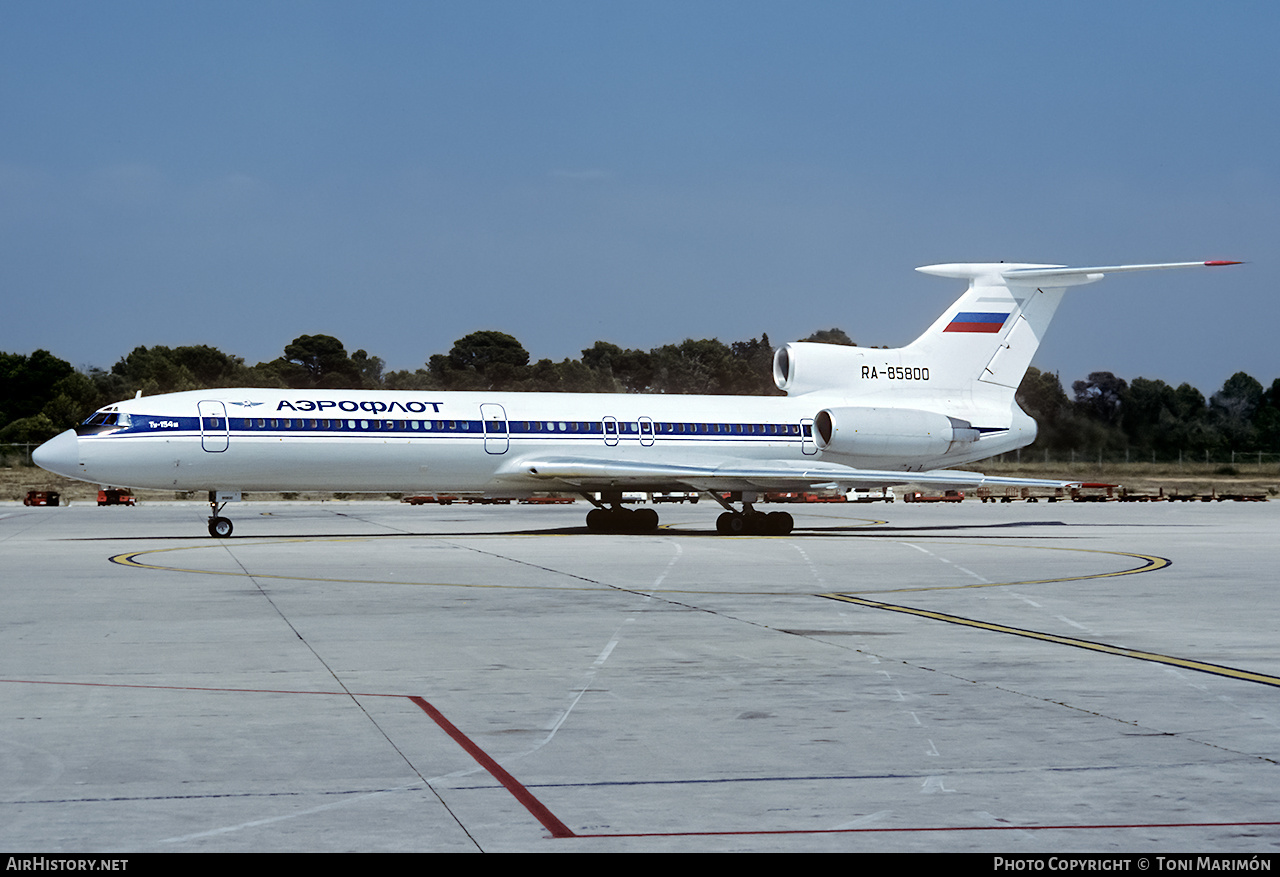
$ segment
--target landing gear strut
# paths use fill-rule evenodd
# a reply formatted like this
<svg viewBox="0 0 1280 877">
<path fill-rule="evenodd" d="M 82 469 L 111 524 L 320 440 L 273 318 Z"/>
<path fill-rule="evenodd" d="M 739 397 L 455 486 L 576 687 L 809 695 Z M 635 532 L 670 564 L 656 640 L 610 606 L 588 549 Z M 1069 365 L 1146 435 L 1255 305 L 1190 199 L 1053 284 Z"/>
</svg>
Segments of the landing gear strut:
<svg viewBox="0 0 1280 877">
<path fill-rule="evenodd" d="M 722 535 L 771 535 L 784 536 L 790 534 L 794 526 L 794 520 L 791 514 L 784 512 L 763 513 L 754 509 L 755 494 L 730 494 L 731 498 L 739 498 L 743 505 L 742 511 L 737 510 L 717 492 L 708 494 L 727 510 L 718 517 L 716 525 L 717 532 Z"/>
<path fill-rule="evenodd" d="M 221 494 L 216 491 L 209 491 L 209 502 L 211 513 L 208 519 L 208 531 L 211 536 L 217 538 L 226 538 L 230 536 L 233 530 L 233 523 L 229 518 L 223 517 L 219 514 L 228 501 L 238 501 L 240 497 L 239 493 L 229 494 Z"/>
<path fill-rule="evenodd" d="M 625 533 L 637 533 L 650 532 L 658 528 L 659 518 L 657 512 L 650 508 L 628 509 L 621 504 L 621 492 L 601 493 L 601 499 L 596 499 L 592 494 L 581 494 L 596 507 L 587 513 L 586 522 L 588 529 L 594 532 Z"/>
</svg>

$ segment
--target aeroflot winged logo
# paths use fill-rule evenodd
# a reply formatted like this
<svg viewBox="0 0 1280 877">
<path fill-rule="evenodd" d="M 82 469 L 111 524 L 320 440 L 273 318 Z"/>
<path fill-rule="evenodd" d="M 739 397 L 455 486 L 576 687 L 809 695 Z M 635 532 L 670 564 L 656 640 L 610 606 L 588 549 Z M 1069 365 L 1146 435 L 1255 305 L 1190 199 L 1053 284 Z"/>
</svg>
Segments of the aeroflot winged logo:
<svg viewBox="0 0 1280 877">
<path fill-rule="evenodd" d="M 943 332 L 986 333 L 999 333 L 1009 315 L 1008 313 L 990 312 L 959 312 L 945 328 Z"/>
</svg>

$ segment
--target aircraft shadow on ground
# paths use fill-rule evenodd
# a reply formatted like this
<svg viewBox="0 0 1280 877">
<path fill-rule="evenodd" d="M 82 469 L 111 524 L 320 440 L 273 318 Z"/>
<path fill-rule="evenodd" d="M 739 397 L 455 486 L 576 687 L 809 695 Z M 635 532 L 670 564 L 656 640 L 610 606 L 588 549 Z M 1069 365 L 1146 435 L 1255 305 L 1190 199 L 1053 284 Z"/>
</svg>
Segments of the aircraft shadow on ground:
<svg viewBox="0 0 1280 877">
<path fill-rule="evenodd" d="M 592 532 L 585 526 L 514 529 L 478 529 L 459 531 L 334 532 L 237 534 L 226 539 L 213 539 L 199 532 L 177 535 L 145 535 L 135 534 L 115 536 L 72 537 L 64 541 L 176 541 L 207 540 L 211 545 L 267 541 L 341 539 L 450 538 L 517 536 L 643 537 L 664 536 L 687 538 L 714 537 L 720 539 L 749 538 L 766 538 L 770 539 L 840 537 L 882 537 L 924 533 L 941 533 L 1003 535 L 1011 531 L 1042 527 L 1062 528 L 1069 530 L 1112 528 L 1190 526 L 1164 523 L 1150 524 L 1076 522 L 1048 520 L 974 524 L 941 524 L 913 526 L 867 524 L 799 527 L 786 536 L 722 536 L 712 526 L 694 529 L 661 528 L 650 533 L 610 534 Z"/>
</svg>

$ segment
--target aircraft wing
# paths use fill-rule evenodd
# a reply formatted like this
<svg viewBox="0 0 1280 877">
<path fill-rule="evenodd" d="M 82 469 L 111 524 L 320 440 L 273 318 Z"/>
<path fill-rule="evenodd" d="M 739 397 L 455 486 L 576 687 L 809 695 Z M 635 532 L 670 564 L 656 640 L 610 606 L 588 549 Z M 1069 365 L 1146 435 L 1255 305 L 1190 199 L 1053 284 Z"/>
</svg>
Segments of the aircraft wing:
<svg viewBox="0 0 1280 877">
<path fill-rule="evenodd" d="M 525 458 L 505 469 L 502 474 L 531 476 L 559 489 L 594 491 L 613 488 L 658 491 L 681 490 L 714 491 L 766 490 L 789 491 L 820 487 L 867 488 L 912 484 L 941 488 L 1012 487 L 1057 488 L 1075 486 L 1077 482 L 985 476 L 981 473 L 955 470 L 935 470 L 920 472 L 865 470 L 827 464 L 803 464 L 757 463 L 751 460 L 732 460 L 716 465 L 703 466 L 565 456 L 550 456 L 543 458 Z"/>
</svg>

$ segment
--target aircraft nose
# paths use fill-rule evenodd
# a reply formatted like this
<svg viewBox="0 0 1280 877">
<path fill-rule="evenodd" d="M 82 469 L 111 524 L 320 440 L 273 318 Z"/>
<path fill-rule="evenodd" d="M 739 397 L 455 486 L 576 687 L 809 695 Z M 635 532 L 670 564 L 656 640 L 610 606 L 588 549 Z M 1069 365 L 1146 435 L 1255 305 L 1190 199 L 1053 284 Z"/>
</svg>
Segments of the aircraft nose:
<svg viewBox="0 0 1280 877">
<path fill-rule="evenodd" d="M 38 466 L 56 474 L 77 478 L 80 462 L 78 436 L 74 429 L 69 429 L 42 444 L 32 452 L 32 459 Z"/>
</svg>

